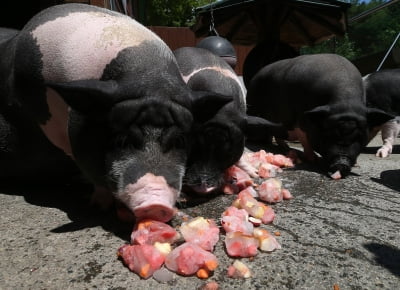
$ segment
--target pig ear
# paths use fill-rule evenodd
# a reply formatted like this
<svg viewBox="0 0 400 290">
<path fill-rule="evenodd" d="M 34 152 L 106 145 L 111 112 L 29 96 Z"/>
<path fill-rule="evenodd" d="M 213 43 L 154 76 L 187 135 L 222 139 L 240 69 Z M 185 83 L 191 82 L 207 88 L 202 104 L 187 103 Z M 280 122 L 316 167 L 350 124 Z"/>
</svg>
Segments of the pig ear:
<svg viewBox="0 0 400 290">
<path fill-rule="evenodd" d="M 369 127 L 372 127 L 379 126 L 388 121 L 395 118 L 395 116 L 378 109 L 372 108 L 367 108 L 367 119 Z"/>
<path fill-rule="evenodd" d="M 247 138 L 252 140 L 256 140 L 264 138 L 267 136 L 273 136 L 284 139 L 287 138 L 287 131 L 282 124 L 272 122 L 262 118 L 254 116 L 246 116 L 245 120 L 246 122 L 244 132 Z"/>
<path fill-rule="evenodd" d="M 59 83 L 46 83 L 47 86 L 57 91 L 69 106 L 78 111 L 85 113 L 99 109 L 103 110 L 107 108 L 116 101 L 116 95 L 118 86 L 116 82 L 111 80 L 110 81 L 90 80 L 79 80 L 77 81 Z"/>
<path fill-rule="evenodd" d="M 324 117 L 330 113 L 330 107 L 326 105 L 324 106 L 320 106 L 313 109 L 309 111 L 304 112 L 304 115 L 312 122 L 318 122 Z"/>
<path fill-rule="evenodd" d="M 192 111 L 194 118 L 195 122 L 200 122 L 202 123 L 210 119 L 226 104 L 234 100 L 232 97 L 211 92 L 193 91 L 194 97 L 192 103 Z"/>
</svg>

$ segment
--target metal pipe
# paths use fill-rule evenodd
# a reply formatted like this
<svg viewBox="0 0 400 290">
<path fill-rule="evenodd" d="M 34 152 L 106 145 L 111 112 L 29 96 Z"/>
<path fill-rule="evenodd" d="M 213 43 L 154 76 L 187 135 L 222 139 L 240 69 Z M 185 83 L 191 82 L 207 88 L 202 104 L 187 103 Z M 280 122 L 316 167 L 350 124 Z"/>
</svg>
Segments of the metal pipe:
<svg viewBox="0 0 400 290">
<path fill-rule="evenodd" d="M 392 44 L 388 50 L 386 54 L 378 67 L 376 71 L 379 71 L 386 59 L 392 50 L 393 48 L 400 36 L 400 32 L 399 32 L 396 37 Z"/>
<path fill-rule="evenodd" d="M 384 8 L 396 3 L 400 1 L 400 0 L 391 0 L 393 1 L 389 1 L 375 7 L 361 13 L 351 18 L 350 18 L 348 22 L 351 23 L 357 21 L 366 17 L 373 13 L 374 13 Z"/>
</svg>

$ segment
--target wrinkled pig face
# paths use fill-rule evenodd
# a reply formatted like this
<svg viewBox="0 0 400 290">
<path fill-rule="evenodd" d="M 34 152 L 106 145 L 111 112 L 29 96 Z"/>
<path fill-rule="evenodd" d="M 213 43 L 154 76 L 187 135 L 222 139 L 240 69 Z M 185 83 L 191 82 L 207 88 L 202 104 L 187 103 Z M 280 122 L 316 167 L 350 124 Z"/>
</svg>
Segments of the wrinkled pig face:
<svg viewBox="0 0 400 290">
<path fill-rule="evenodd" d="M 110 117 L 111 132 L 105 159 L 105 163 L 109 185 L 116 193 L 116 197 L 140 218 L 148 217 L 163 221 L 169 220 L 173 215 L 176 198 L 180 192 L 188 148 L 186 140 L 190 122 L 190 114 L 174 104 L 167 106 L 158 102 L 148 102 L 135 114 L 128 115 L 124 112 L 133 112 L 136 105 L 131 101 L 126 101 L 118 104 L 111 110 Z M 181 121 L 186 121 L 185 125 L 181 125 Z"/>
<path fill-rule="evenodd" d="M 171 219 L 175 212 L 174 204 L 181 188 L 188 148 L 187 138 L 192 122 L 192 116 L 186 103 L 182 105 L 177 102 L 164 97 L 155 95 L 138 98 L 120 96 L 116 101 L 118 90 L 110 89 L 108 83 L 94 80 L 70 84 L 52 85 L 57 89 L 64 92 L 63 96 L 73 109 L 70 114 L 69 131 L 74 158 L 84 173 L 96 184 L 107 188 L 114 193 L 116 199 L 120 201 L 138 218 L 150 218 L 162 221 L 167 221 Z M 86 88 L 91 86 L 91 91 L 96 93 L 95 102 L 90 102 L 90 94 L 85 96 L 86 105 L 82 103 L 83 96 L 74 94 L 77 86 Z M 189 93 L 184 89 L 182 93 Z"/>
<path fill-rule="evenodd" d="M 316 132 L 309 134 L 312 147 L 321 155 L 327 168 L 329 173 L 339 172 L 344 177 L 350 173 L 351 169 L 354 165 L 358 156 L 365 145 L 367 141 L 367 123 L 366 119 L 359 116 L 351 115 L 334 115 L 332 116 L 327 116 L 327 118 L 321 122 L 316 124 Z"/>
<path fill-rule="evenodd" d="M 343 178 L 350 173 L 352 167 L 356 162 L 356 160 L 362 149 L 367 145 L 369 129 L 373 127 L 378 126 L 393 118 L 393 116 L 377 109 L 367 108 L 363 106 L 354 106 L 350 108 L 342 104 L 337 106 L 321 106 L 305 113 L 307 126 L 307 137 L 309 138 L 312 148 L 321 155 L 330 173 L 339 172 Z"/>
<path fill-rule="evenodd" d="M 184 183 L 189 189 L 201 194 L 209 193 L 220 188 L 223 182 L 223 174 L 225 170 L 239 160 L 243 152 L 244 146 L 244 135 L 241 128 L 232 122 L 220 122 L 212 120 L 193 130 L 193 141 L 192 150 L 188 161 L 187 170 L 184 179 Z"/>
</svg>

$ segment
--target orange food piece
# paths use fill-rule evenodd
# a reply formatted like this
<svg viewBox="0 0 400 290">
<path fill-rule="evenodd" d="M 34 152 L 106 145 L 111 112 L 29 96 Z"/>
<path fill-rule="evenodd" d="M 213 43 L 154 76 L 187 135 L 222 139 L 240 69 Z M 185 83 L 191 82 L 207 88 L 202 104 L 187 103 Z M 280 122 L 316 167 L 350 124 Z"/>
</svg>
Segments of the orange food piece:
<svg viewBox="0 0 400 290">
<path fill-rule="evenodd" d="M 203 268 L 202 268 L 198 270 L 196 274 L 197 277 L 202 279 L 206 279 L 208 278 L 210 273 L 209 272 L 209 271 Z"/>
</svg>

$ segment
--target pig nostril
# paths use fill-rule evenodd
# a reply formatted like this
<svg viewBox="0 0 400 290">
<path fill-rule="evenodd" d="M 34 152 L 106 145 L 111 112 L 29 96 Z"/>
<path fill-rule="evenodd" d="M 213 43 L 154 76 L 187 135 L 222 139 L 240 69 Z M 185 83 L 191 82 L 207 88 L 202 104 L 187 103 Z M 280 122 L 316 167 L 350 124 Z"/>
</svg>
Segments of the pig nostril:
<svg viewBox="0 0 400 290">
<path fill-rule="evenodd" d="M 329 170 L 330 172 L 334 172 L 339 171 L 343 177 L 347 176 L 350 173 L 351 169 L 351 161 L 348 157 L 342 156 L 338 156 L 340 157 L 335 158 L 333 162 L 331 164 Z"/>
</svg>

